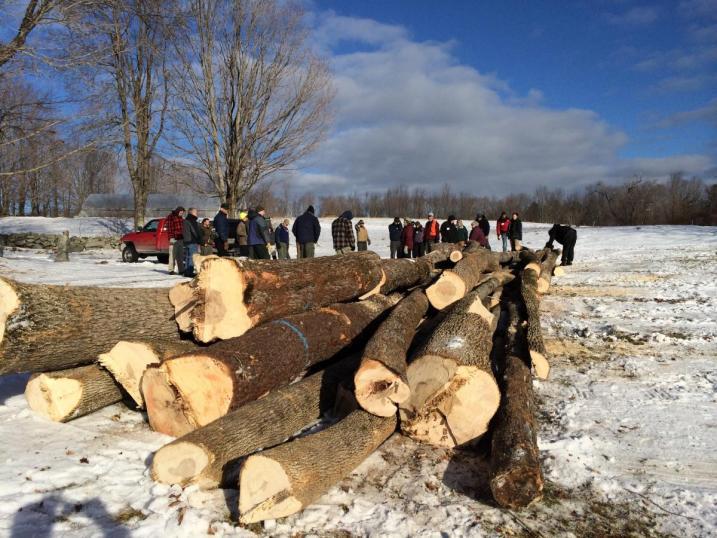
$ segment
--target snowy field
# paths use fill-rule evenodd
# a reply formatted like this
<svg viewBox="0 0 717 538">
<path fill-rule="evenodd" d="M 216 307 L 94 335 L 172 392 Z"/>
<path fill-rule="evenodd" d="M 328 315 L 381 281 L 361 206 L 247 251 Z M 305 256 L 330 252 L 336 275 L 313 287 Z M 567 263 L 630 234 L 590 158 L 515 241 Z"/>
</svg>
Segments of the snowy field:
<svg viewBox="0 0 717 538">
<path fill-rule="evenodd" d="M 153 484 L 146 467 L 152 453 L 170 439 L 149 430 L 142 415 L 118 405 L 62 425 L 32 415 L 22 395 L 27 375 L 0 376 L 0 536 L 240 536 L 264 535 L 279 536 L 715 536 L 717 527 L 717 229 L 692 227 L 579 228 L 575 262 L 566 275 L 556 279 L 542 304 L 543 328 L 553 369 L 549 380 L 535 383 L 539 404 L 540 446 L 546 481 L 545 499 L 520 513 L 500 509 L 489 499 L 484 452 L 455 452 L 422 446 L 397 434 L 340 484 L 300 515 L 245 528 L 235 524 L 236 494 L 231 491 L 203 491 Z M 166 274 L 166 266 L 151 262 L 121 264 L 118 251 L 97 251 L 72 255 L 70 263 L 54 264 L 45 252 L 7 251 L 0 261 L 0 274 L 23 281 L 114 286 L 169 286 L 182 280 Z M 90 219 L 59 222 L 45 219 L 0 219 L 0 232 L 69 230 L 75 235 L 101 235 L 107 227 Z M 387 227 L 391 219 L 367 219 L 373 250 L 388 255 Z M 541 248 L 547 238 L 547 225 L 525 224 L 524 243 Z M 322 220 L 324 235 L 317 253 L 331 254 L 330 221 Z"/>
</svg>

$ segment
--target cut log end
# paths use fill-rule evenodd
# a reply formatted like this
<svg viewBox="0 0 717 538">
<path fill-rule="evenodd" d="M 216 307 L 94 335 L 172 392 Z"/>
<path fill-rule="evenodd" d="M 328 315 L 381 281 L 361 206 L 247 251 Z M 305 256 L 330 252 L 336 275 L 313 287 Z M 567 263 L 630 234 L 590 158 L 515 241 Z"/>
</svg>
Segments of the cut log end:
<svg viewBox="0 0 717 538">
<path fill-rule="evenodd" d="M 382 286 L 386 283 L 387 279 L 386 274 L 382 269 L 381 272 L 381 278 L 377 286 L 370 291 L 363 295 L 359 297 L 359 300 L 365 300 L 375 295 L 380 294 Z"/>
<path fill-rule="evenodd" d="M 6 322 L 9 316 L 15 312 L 20 307 L 20 301 L 13 287 L 9 284 L 0 279 L 0 344 L 2 343 L 4 335 Z"/>
<path fill-rule="evenodd" d="M 201 474 L 205 467 L 210 464 L 212 455 L 197 444 L 189 442 L 177 442 L 165 446 L 156 452 L 153 459 L 151 472 L 153 480 L 167 484 L 179 484 L 184 486 Z"/>
<path fill-rule="evenodd" d="M 190 282 L 183 282 L 171 288 L 169 292 L 169 297 L 170 303 L 174 306 L 175 314 L 175 320 L 180 331 L 185 332 L 192 332 L 192 327 L 191 310 L 195 305 L 194 290 Z"/>
<path fill-rule="evenodd" d="M 35 412 L 57 422 L 61 422 L 70 417 L 81 401 L 83 390 L 82 383 L 75 379 L 65 378 L 54 378 L 44 374 L 40 374 L 31 378 L 26 387 L 25 396 L 30 408 Z"/>
<path fill-rule="evenodd" d="M 158 368 L 148 368 L 142 377 L 141 386 L 143 398 L 147 409 L 150 425 L 155 431 L 176 437 L 181 436 L 195 429 L 195 425 L 190 423 L 183 411 L 175 391 L 169 382 L 166 372 Z"/>
<path fill-rule="evenodd" d="M 354 378 L 356 399 L 363 409 L 375 415 L 385 417 L 391 416 L 396 413 L 398 405 L 406 401 L 410 396 L 410 390 L 408 384 L 398 375 L 380 362 L 372 359 L 364 359 Z"/>
<path fill-rule="evenodd" d="M 449 256 L 449 260 L 454 263 L 458 262 L 464 257 L 462 252 L 460 250 L 456 250 L 451 252 Z"/>
<path fill-rule="evenodd" d="M 468 309 L 467 312 L 479 315 L 486 321 L 489 326 L 492 326 L 494 319 L 493 315 L 486 307 L 480 297 L 481 296 L 476 296 L 475 300 L 472 303 Z"/>
<path fill-rule="evenodd" d="M 536 288 L 538 293 L 540 294 L 544 294 L 548 292 L 550 286 L 549 281 L 545 278 L 540 278 L 538 279 Z"/>
<path fill-rule="evenodd" d="M 499 474 L 493 477 L 490 482 L 490 486 L 493 497 L 500 506 L 511 509 L 517 509 L 526 507 L 542 499 L 543 483 L 543 479 L 539 471 L 536 472 L 535 468 L 517 467 L 507 472 Z"/>
<path fill-rule="evenodd" d="M 290 480 L 280 463 L 260 455 L 256 455 L 248 457 L 242 467 L 239 484 L 241 493 L 239 502 L 240 520 L 243 524 L 253 523 L 269 519 L 275 519 L 288 516 L 299 511 L 303 508 L 302 503 L 292 495 Z"/>
<path fill-rule="evenodd" d="M 533 271 L 536 275 L 537 276 L 540 274 L 541 270 L 540 264 L 536 262 L 532 262 L 530 263 L 529 263 L 525 266 L 524 271 Z"/>
<path fill-rule="evenodd" d="M 122 386 L 133 399 L 139 408 L 144 408 L 144 402 L 140 388 L 140 384 L 143 373 L 150 366 L 159 364 L 160 359 L 148 344 L 137 342 L 120 341 L 107 353 L 99 355 L 98 362 L 110 372 L 118 383 Z"/>
<path fill-rule="evenodd" d="M 530 355 L 533 368 L 536 377 L 540 379 L 546 379 L 549 377 L 550 369 L 550 365 L 548 361 L 544 355 L 534 350 L 530 350 Z"/>
<path fill-rule="evenodd" d="M 440 311 L 465 296 L 467 290 L 464 281 L 456 274 L 451 271 L 444 271 L 435 284 L 427 288 L 426 294 L 432 306 Z"/>
<path fill-rule="evenodd" d="M 564 276 L 566 272 L 563 266 L 556 266 L 553 271 L 553 276 Z"/>
<path fill-rule="evenodd" d="M 407 370 L 407 377 L 411 391 L 410 398 L 399 406 L 402 410 L 401 417 L 406 417 L 422 408 L 428 399 L 448 383 L 454 376 L 457 365 L 453 360 L 448 360 L 436 355 L 423 355 L 410 363 Z"/>
</svg>

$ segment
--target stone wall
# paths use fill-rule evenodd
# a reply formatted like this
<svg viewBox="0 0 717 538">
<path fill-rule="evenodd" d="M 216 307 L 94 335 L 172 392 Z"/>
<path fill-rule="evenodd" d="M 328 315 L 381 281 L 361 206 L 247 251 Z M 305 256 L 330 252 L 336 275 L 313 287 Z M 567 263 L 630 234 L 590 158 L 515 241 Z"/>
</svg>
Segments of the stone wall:
<svg viewBox="0 0 717 538">
<path fill-rule="evenodd" d="M 0 244 L 7 248 L 24 248 L 46 250 L 53 250 L 57 242 L 59 235 L 27 232 L 29 233 L 0 234 Z M 119 237 L 105 237 L 101 236 L 85 237 L 72 236 L 70 239 L 70 252 L 81 252 L 85 250 L 96 249 L 118 249 L 120 245 Z"/>
</svg>

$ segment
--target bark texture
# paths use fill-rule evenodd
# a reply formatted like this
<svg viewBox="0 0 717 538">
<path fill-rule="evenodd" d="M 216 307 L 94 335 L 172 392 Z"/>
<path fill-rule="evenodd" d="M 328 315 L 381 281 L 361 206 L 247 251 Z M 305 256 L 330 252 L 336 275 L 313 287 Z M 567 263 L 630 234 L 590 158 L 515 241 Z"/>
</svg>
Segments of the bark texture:
<svg viewBox="0 0 717 538">
<path fill-rule="evenodd" d="M 259 450 L 277 445 L 317 420 L 334 407 L 337 387 L 340 382 L 353 374 L 358 363 L 358 355 L 346 359 L 298 382 L 278 389 L 168 444 L 155 453 L 152 465 L 152 476 L 154 480 L 170 484 L 177 483 L 183 485 L 195 483 L 204 488 L 235 487 L 237 483 L 240 459 Z"/>
<path fill-rule="evenodd" d="M 560 251 L 556 250 L 546 250 L 546 254 L 541 263 L 541 269 L 539 278 L 537 284 L 537 290 L 540 294 L 544 294 L 548 292 L 550 286 L 551 280 Z"/>
<path fill-rule="evenodd" d="M 378 417 L 362 410 L 356 410 L 339 422 L 320 432 L 300 438 L 247 458 L 242 467 L 239 483 L 240 492 L 239 501 L 240 519 L 244 524 L 283 517 L 296 513 L 307 507 L 358 466 L 395 431 L 396 417 Z"/>
<path fill-rule="evenodd" d="M 434 277 L 434 272 L 437 265 L 448 259 L 448 250 L 442 250 L 434 251 L 416 259 L 409 259 L 405 258 L 397 259 L 387 259 L 381 261 L 382 268 L 386 277 L 386 281 L 381 287 L 381 293 L 386 294 L 396 290 L 407 289 L 416 286 L 424 286 L 430 283 Z"/>
<path fill-rule="evenodd" d="M 25 284 L 6 279 L 0 279 L 0 375 L 15 372 L 32 372 L 56 370 L 94 362 L 100 354 L 108 351 L 119 341 L 130 335 L 134 338 L 158 341 L 176 341 L 178 337 L 173 308 L 168 299 L 168 290 L 160 288 L 110 288 Z"/>
<path fill-rule="evenodd" d="M 122 400 L 123 395 L 110 374 L 96 364 L 54 372 L 43 373 L 32 376 L 26 387 L 25 396 L 31 409 L 35 412 L 57 422 L 66 422 L 93 412 Z"/>
<path fill-rule="evenodd" d="M 546 356 L 546 351 L 542 335 L 539 310 L 540 300 L 538 292 L 538 272 L 535 268 L 535 263 L 531 260 L 521 274 L 520 290 L 523 303 L 526 311 L 527 335 L 528 348 L 533 366 L 537 377 L 544 379 L 548 377 L 550 368 Z"/>
<path fill-rule="evenodd" d="M 499 270 L 498 256 L 487 250 L 479 250 L 465 254 L 453 269 L 444 271 L 436 282 L 426 290 L 426 294 L 433 307 L 440 310 L 461 299 L 480 283 L 484 277 L 483 273 Z"/>
</svg>

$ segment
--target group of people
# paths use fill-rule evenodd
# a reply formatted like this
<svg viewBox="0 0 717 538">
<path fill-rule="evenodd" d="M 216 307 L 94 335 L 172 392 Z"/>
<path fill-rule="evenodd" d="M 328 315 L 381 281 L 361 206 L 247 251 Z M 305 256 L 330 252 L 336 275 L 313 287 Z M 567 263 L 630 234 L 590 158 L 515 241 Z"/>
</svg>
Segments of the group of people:
<svg viewBox="0 0 717 538">
<path fill-rule="evenodd" d="M 311 204 L 304 213 L 296 218 L 290 230 L 289 219 L 284 219 L 275 229 L 262 206 L 240 212 L 236 225 L 233 254 L 254 259 L 289 259 L 290 231 L 295 237 L 297 258 L 313 258 L 322 227 Z M 169 273 L 174 274 L 175 264 L 179 274 L 194 276 L 193 255 L 199 253 L 207 256 L 215 251 L 220 257 L 229 255 L 230 226 L 234 224 L 228 217 L 229 205 L 223 203 L 213 220 L 206 218 L 199 221 L 196 207 L 186 210 L 178 206 L 166 219 L 165 225 L 169 235 Z M 478 214 L 468 230 L 461 220 L 451 214 L 440 226 L 433 212 L 429 212 L 426 224 L 396 217 L 388 227 L 391 258 L 417 258 L 431 252 L 436 243 L 457 243 L 472 240 L 490 250 L 490 223 L 484 214 Z M 334 252 L 340 255 L 356 250 L 365 252 L 372 243 L 363 220 L 359 220 L 354 227 L 352 211 L 345 211 L 332 222 L 331 229 Z M 517 211 L 509 218 L 506 212 L 502 212 L 496 223 L 496 233 L 504 252 L 508 250 L 519 251 L 522 247 L 522 222 Z M 551 248 L 555 240 L 563 245 L 563 265 L 571 265 L 573 253 L 577 232 L 569 226 L 556 224 L 551 228 L 547 245 Z"/>
</svg>

